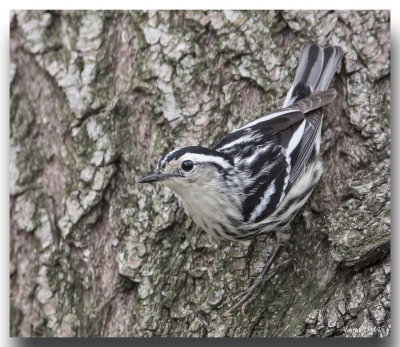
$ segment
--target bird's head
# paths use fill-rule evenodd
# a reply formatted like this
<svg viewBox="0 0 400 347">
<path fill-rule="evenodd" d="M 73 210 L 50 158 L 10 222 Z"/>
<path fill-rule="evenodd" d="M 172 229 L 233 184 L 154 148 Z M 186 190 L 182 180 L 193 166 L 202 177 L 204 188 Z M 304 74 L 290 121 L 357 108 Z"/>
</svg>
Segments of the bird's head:
<svg viewBox="0 0 400 347">
<path fill-rule="evenodd" d="M 212 189 L 217 187 L 217 183 L 221 181 L 226 173 L 233 168 L 233 161 L 230 157 L 211 149 L 198 146 L 187 146 L 189 147 L 180 148 L 170 152 L 159 159 L 156 170 L 148 175 L 140 179 L 137 183 L 148 183 L 159 182 L 167 186 L 183 198 L 188 192 L 207 190 Z"/>
</svg>

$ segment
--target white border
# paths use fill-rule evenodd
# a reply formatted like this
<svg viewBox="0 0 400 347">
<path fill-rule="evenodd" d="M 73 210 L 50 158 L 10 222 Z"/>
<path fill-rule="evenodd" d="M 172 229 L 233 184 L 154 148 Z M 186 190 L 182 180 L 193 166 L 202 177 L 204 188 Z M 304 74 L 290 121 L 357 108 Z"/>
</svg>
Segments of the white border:
<svg viewBox="0 0 400 347">
<path fill-rule="evenodd" d="M 1 95 L 2 119 L 0 141 L 0 150 L 1 166 L 0 175 L 1 189 L 0 210 L 1 216 L 0 220 L 4 223 L 1 234 L 2 239 L 0 244 L 2 245 L 0 265 L 1 284 L 0 289 L 1 301 L 0 312 L 0 334 L 2 346 L 8 346 L 17 344 L 16 339 L 10 340 L 9 335 L 9 187 L 8 171 L 9 161 L 9 36 L 9 10 L 14 9 L 52 9 L 56 8 L 69 9 L 174 9 L 219 9 L 223 8 L 240 9 L 321 9 L 362 9 L 391 9 L 392 44 L 400 45 L 400 38 L 399 31 L 400 19 L 399 2 L 382 0 L 378 1 L 367 0 L 361 1 L 346 1 L 342 0 L 330 1 L 299 1 L 290 0 L 283 2 L 244 0 L 217 1 L 213 0 L 192 1 L 174 0 L 165 1 L 157 0 L 148 0 L 143 2 L 123 1 L 116 0 L 110 1 L 91 1 L 82 2 L 82 0 L 54 1 L 45 0 L 39 1 L 15 0 L 11 2 L 2 2 L 0 11 L 1 25 L 0 45 L 2 53 L 0 57 L 1 79 L 3 86 Z M 392 126 L 396 127 L 393 131 L 392 177 L 394 178 L 400 174 L 398 167 L 399 160 L 396 160 L 398 143 L 396 139 L 400 122 L 394 118 L 400 116 L 397 107 L 393 104 L 392 117 Z M 399 77 L 397 65 L 399 60 L 397 46 L 392 46 L 392 100 L 396 103 L 394 89 L 398 95 Z M 395 213 L 393 213 L 392 227 L 393 235 L 392 249 L 396 249 L 398 242 Z M 393 187 L 393 212 L 397 206 L 398 183 L 394 182 Z M 391 344 L 397 339 L 397 330 L 393 326 Z M 392 291 L 395 297 L 397 293 L 397 283 L 393 280 Z M 393 264 L 397 263 L 396 251 L 393 255 Z M 396 305 L 392 305 L 394 313 L 398 312 Z"/>
</svg>

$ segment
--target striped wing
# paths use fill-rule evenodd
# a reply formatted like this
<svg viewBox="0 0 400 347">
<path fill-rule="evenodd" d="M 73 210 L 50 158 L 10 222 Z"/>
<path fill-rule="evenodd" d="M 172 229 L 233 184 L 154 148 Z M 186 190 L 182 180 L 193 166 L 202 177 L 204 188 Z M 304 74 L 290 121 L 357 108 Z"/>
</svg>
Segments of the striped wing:
<svg viewBox="0 0 400 347">
<path fill-rule="evenodd" d="M 229 134 L 220 140 L 213 149 L 230 156 L 234 158 L 235 164 L 241 171 L 247 173 L 248 179 L 243 190 L 246 197 L 242 207 L 245 221 L 253 223 L 263 220 L 275 210 L 308 163 L 314 151 L 316 138 L 318 134 L 322 120 L 322 111 L 321 106 L 333 100 L 336 95 L 331 89 L 325 92 L 317 92 L 318 95 L 313 95 L 289 107 L 266 115 Z"/>
</svg>

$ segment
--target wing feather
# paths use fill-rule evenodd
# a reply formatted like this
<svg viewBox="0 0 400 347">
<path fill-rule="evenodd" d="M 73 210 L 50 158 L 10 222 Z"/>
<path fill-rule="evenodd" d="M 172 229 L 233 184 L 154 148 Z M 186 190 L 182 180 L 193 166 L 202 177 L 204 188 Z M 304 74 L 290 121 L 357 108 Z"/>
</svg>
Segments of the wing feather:
<svg viewBox="0 0 400 347">
<path fill-rule="evenodd" d="M 316 138 L 319 134 L 322 122 L 322 107 L 332 101 L 336 96 L 336 91 L 331 89 L 326 91 L 318 91 L 286 108 L 268 114 L 230 133 L 221 139 L 212 149 L 232 157 L 239 170 L 247 173 L 248 177 L 244 183 L 243 191 L 246 197 L 242 205 L 242 210 L 245 222 L 256 223 L 268 217 L 278 206 L 309 162 L 315 147 Z"/>
<path fill-rule="evenodd" d="M 217 144 L 212 147 L 212 149 L 235 156 L 240 157 L 243 149 L 248 144 L 262 144 L 267 142 L 269 138 L 302 121 L 305 119 L 305 114 L 295 109 L 287 108 L 289 109 L 281 110 L 268 114 L 255 121 L 250 123 L 243 127 L 230 133 L 221 139 Z"/>
</svg>

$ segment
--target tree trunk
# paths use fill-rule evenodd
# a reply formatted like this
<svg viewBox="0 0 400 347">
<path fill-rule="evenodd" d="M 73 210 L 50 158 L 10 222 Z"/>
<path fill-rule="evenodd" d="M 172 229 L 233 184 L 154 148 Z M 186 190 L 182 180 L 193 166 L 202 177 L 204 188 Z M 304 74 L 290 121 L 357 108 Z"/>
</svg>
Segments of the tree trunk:
<svg viewBox="0 0 400 347">
<path fill-rule="evenodd" d="M 11 320 L 10 335 L 15 336 L 276 336 L 387 336 L 390 332 L 390 160 L 389 11 L 16 11 L 11 16 L 10 192 L 11 236 Z M 319 186 L 293 223 L 292 241 L 278 261 L 293 260 L 269 281 L 244 315 L 238 312 L 228 318 L 221 315 L 234 303 L 233 297 L 250 286 L 274 248 L 276 241 L 272 236 L 256 240 L 249 247 L 210 238 L 187 217 L 170 190 L 158 185 L 137 185 L 137 179 L 152 169 L 161 155 L 179 146 L 199 144 L 207 147 L 228 132 L 280 106 L 293 79 L 301 45 L 308 41 L 341 46 L 346 54 L 339 73 L 333 81 L 340 97 L 326 109 L 323 128 L 322 149 L 325 172 Z"/>
</svg>

